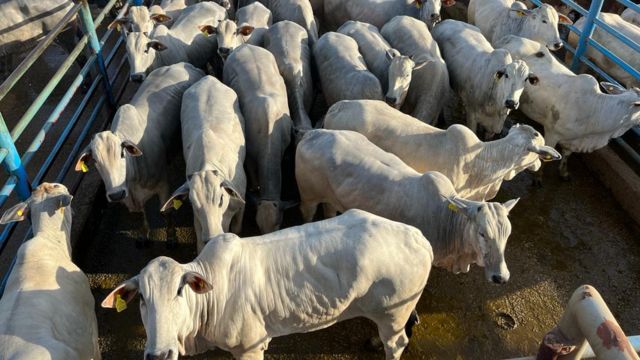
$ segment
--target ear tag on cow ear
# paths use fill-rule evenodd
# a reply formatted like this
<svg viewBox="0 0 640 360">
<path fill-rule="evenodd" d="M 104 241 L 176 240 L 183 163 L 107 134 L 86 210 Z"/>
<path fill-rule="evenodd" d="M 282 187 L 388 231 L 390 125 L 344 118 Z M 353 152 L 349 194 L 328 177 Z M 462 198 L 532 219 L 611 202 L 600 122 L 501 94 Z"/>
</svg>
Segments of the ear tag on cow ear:
<svg viewBox="0 0 640 360">
<path fill-rule="evenodd" d="M 16 210 L 18 211 L 16 212 L 18 216 L 23 216 L 24 212 L 24 210 L 22 209 L 18 209 L 20 210 Z"/>
<path fill-rule="evenodd" d="M 80 165 L 81 165 L 81 169 L 83 173 L 87 173 L 89 171 L 88 167 L 84 161 L 82 161 Z"/>
<path fill-rule="evenodd" d="M 459 210 L 459 208 L 455 205 L 451 203 L 448 204 L 448 209 L 454 212 L 458 212 Z"/>
<path fill-rule="evenodd" d="M 525 16 L 525 13 L 522 11 L 518 11 L 516 12 L 519 17 L 521 17 Z"/>
<path fill-rule="evenodd" d="M 122 298 L 120 294 L 116 294 L 116 300 L 115 305 L 117 312 L 121 312 L 125 310 L 127 308 L 127 304 L 125 300 L 123 299 Z"/>
<path fill-rule="evenodd" d="M 173 207 L 176 211 L 177 210 L 182 206 L 182 201 L 178 199 L 173 199 L 172 204 L 173 202 Z"/>
<path fill-rule="evenodd" d="M 419 10 L 420 9 L 422 5 L 420 1 L 416 1 L 416 6 Z"/>
</svg>

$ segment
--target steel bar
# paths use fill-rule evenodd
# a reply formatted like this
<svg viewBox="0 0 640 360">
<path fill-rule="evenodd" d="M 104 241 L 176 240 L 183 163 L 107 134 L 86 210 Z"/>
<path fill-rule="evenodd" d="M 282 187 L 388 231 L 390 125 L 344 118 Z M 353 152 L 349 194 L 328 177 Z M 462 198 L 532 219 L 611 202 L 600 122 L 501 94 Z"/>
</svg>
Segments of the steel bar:
<svg viewBox="0 0 640 360">
<path fill-rule="evenodd" d="M 576 72 L 578 68 L 580 60 L 586 50 L 588 45 L 588 41 L 591 37 L 594 30 L 595 24 L 594 20 L 597 17 L 601 10 L 604 0 L 593 0 L 589 9 L 589 12 L 586 17 L 584 26 L 577 45 L 576 49 L 576 53 L 573 59 L 573 61 L 570 67 L 572 71 Z"/>
<path fill-rule="evenodd" d="M 23 200 L 30 196 L 30 188 L 27 174 L 25 168 L 26 165 L 22 163 L 20 156 L 12 139 L 3 117 L 0 113 L 0 146 L 9 152 L 2 163 L 3 166 L 8 173 L 16 177 L 18 190 L 18 196 Z"/>
</svg>

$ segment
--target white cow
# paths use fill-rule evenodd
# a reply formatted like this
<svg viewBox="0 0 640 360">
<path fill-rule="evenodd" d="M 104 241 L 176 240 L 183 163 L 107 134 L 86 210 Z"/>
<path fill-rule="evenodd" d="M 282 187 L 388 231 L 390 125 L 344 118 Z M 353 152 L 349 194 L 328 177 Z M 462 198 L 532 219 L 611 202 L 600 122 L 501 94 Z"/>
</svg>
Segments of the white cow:
<svg viewBox="0 0 640 360">
<path fill-rule="evenodd" d="M 573 152 L 591 152 L 607 145 L 610 139 L 620 136 L 632 127 L 640 124 L 640 89 L 626 90 L 605 82 L 603 86 L 610 94 L 601 93 L 595 78 L 587 74 L 576 75 L 559 62 L 548 50 L 538 44 L 527 39 L 512 36 L 504 39 L 501 45 L 512 53 L 514 58 L 523 59 L 540 78 L 539 85 L 535 87 L 526 86 L 522 99 L 521 111 L 529 117 L 544 126 L 546 144 L 552 146 L 559 144 L 562 148 L 563 159 L 560 165 L 560 174 L 564 177 L 568 176 L 567 158 Z"/>
<path fill-rule="evenodd" d="M 543 4 L 539 7 L 529 10 L 521 1 L 507 0 L 470 0 L 468 8 L 468 17 L 469 23 L 477 26 L 485 37 L 495 46 L 496 42 L 506 35 L 515 35 L 531 39 L 538 42 L 552 50 L 558 50 L 563 46 L 558 30 L 558 24 L 574 24 L 567 16 L 560 14 L 549 4 Z"/>
<path fill-rule="evenodd" d="M 264 47 L 274 55 L 279 71 L 285 82 L 287 90 L 289 108 L 295 127 L 299 129 L 311 129 L 312 125 L 308 113 L 313 101 L 313 81 L 311 71 L 311 52 L 308 42 L 308 35 L 305 29 L 292 21 L 281 21 L 270 28 L 265 35 Z"/>
<path fill-rule="evenodd" d="M 318 41 L 313 49 L 315 61 L 318 71 L 323 92 L 327 105 L 330 106 L 338 101 L 348 99 L 370 99 L 383 100 L 382 88 L 378 79 L 369 71 L 358 49 L 358 44 L 350 37 L 340 33 L 330 32 L 324 34 Z"/>
<path fill-rule="evenodd" d="M 101 356 L 98 344 L 98 330 L 93 298 L 87 276 L 72 262 L 70 237 L 72 217 L 70 205 L 72 197 L 63 185 L 44 183 L 35 189 L 29 199 L 16 205 L 5 212 L 0 220 L 1 224 L 30 218 L 34 236 L 19 247 L 14 266 L 8 277 L 5 290 L 0 302 L 0 358 L 16 360 L 94 359 L 99 360 Z"/>
<path fill-rule="evenodd" d="M 155 26 L 155 22 L 162 22 L 167 19 L 164 15 L 160 15 L 156 14 L 153 19 L 147 6 L 129 6 L 124 16 L 117 18 L 110 23 L 108 27 L 110 29 L 115 28 L 122 31 L 121 27 L 125 27 L 125 31 L 139 32 L 143 32 L 148 34 L 152 32 Z"/>
<path fill-rule="evenodd" d="M 640 57 L 637 52 L 629 47 L 600 27 L 596 27 L 592 35 L 592 39 L 603 45 L 621 59 L 636 70 L 640 70 Z M 591 59 L 601 68 L 607 73 L 619 81 L 627 87 L 640 87 L 640 80 L 627 72 L 593 47 L 589 46 L 584 55 Z M 599 18 L 608 25 L 632 40 L 637 44 L 640 44 L 640 27 L 629 23 L 618 15 L 610 13 L 600 13 Z M 570 44 L 575 48 L 578 41 L 578 36 L 573 32 L 571 32 L 568 39 Z M 586 19 L 583 17 L 576 22 L 575 26 L 582 31 Z"/>
<path fill-rule="evenodd" d="M 216 51 L 224 61 L 234 49 L 242 44 L 246 43 L 258 46 L 262 46 L 265 32 L 272 25 L 272 14 L 265 6 L 258 2 L 256 2 L 237 10 L 237 21 L 228 20 L 224 20 L 217 23 L 212 22 L 200 27 L 201 31 L 209 35 L 216 35 L 218 50 Z"/>
<path fill-rule="evenodd" d="M 433 35 L 440 46 L 449 71 L 453 88 L 462 100 L 467 114 L 467 125 L 476 133 L 478 123 L 485 128 L 485 137 L 490 138 L 496 133 L 501 133 L 506 118 L 510 111 L 518 108 L 521 94 L 527 81 L 533 85 L 537 84 L 537 77 L 529 71 L 527 64 L 521 60 L 513 61 L 509 52 L 503 49 L 494 49 L 475 26 L 453 20 L 445 20 L 434 28 Z"/>
<path fill-rule="evenodd" d="M 187 181 L 175 191 L 162 208 L 163 212 L 180 207 L 180 202 L 188 197 L 193 207 L 195 232 L 197 237 L 197 250 L 201 251 L 206 241 L 216 235 L 230 230 L 236 234 L 241 231 L 244 208 L 244 198 L 246 186 L 246 176 L 243 168 L 245 157 L 244 119 L 241 113 L 237 96 L 234 91 L 212 76 L 206 76 L 186 90 L 182 99 L 181 118 L 183 152 L 185 160 Z"/>
<path fill-rule="evenodd" d="M 141 212 L 145 214 L 140 236 L 142 241 L 148 238 L 149 227 L 143 205 L 156 194 L 163 205 L 168 199 L 170 194 L 167 170 L 167 155 L 173 144 L 177 142 L 180 126 L 180 111 L 183 92 L 205 75 L 202 71 L 187 63 L 179 63 L 173 65 L 159 68 L 150 73 L 129 103 L 121 106 L 115 114 L 110 130 L 97 133 L 80 156 L 75 168 L 76 171 L 88 171 L 88 161 L 94 160 L 98 171 L 105 185 L 107 201 L 112 202 L 121 202 L 132 212 Z M 169 227 L 167 239 L 169 245 L 173 245 L 176 239 L 170 216 L 168 216 Z"/>
<path fill-rule="evenodd" d="M 355 40 L 368 68 L 379 80 L 383 90 L 386 94 L 385 99 L 389 105 L 399 108 L 403 105 L 412 80 L 412 72 L 421 68 L 429 62 L 428 57 L 421 57 L 415 61 L 409 56 L 401 55 L 397 50 L 393 49 L 380 33 L 376 27 L 370 24 L 349 20 L 338 29 L 338 32 L 350 36 Z"/>
<path fill-rule="evenodd" d="M 507 216 L 519 199 L 511 200 L 505 203 L 474 201 L 460 197 L 449 180 L 439 172 L 418 173 L 395 156 L 380 149 L 360 134 L 352 131 L 313 130 L 306 133 L 296 150 L 296 177 L 301 199 L 300 208 L 304 222 L 311 221 L 319 204 L 323 204 L 326 216 L 333 216 L 337 213 L 355 208 L 364 210 L 389 219 L 415 226 L 428 238 L 434 249 L 434 265 L 445 268 L 455 273 L 468 271 L 471 264 L 476 263 L 484 268 L 487 281 L 502 284 L 508 282 L 510 275 L 504 259 L 504 250 L 512 228 Z"/>
<path fill-rule="evenodd" d="M 238 0 L 238 8 L 241 8 L 256 1 L 259 1 L 269 9 L 273 15 L 273 22 L 275 23 L 286 20 L 296 23 L 304 28 L 308 34 L 308 39 L 310 47 L 314 45 L 318 38 L 318 28 L 310 2 L 307 0 Z"/>
<path fill-rule="evenodd" d="M 418 62 L 426 62 L 425 66 L 418 69 L 412 74 L 411 80 L 404 104 L 400 109 L 428 124 L 435 124 L 443 108 L 448 101 L 451 95 L 449 72 L 442 56 L 438 45 L 423 22 L 407 16 L 397 16 L 382 27 L 381 33 L 390 44 L 394 48 Z M 396 97 L 396 104 L 400 100 Z"/>
<path fill-rule="evenodd" d="M 241 110 L 245 120 L 245 132 L 247 148 L 246 166 L 250 190 L 258 192 L 257 203 L 256 222 L 261 232 L 266 233 L 277 230 L 281 224 L 283 212 L 288 204 L 281 200 L 281 165 L 284 152 L 291 142 L 292 122 L 289 113 L 285 83 L 279 73 L 275 58 L 269 51 L 249 44 L 244 44 L 235 49 L 228 58 L 224 67 L 223 78 L 225 83 L 233 89 L 238 95 Z"/>
<path fill-rule="evenodd" d="M 482 201 L 494 198 L 504 180 L 510 180 L 525 169 L 536 171 L 542 166 L 540 160 L 560 160 L 560 154 L 551 147 L 545 146 L 543 137 L 528 125 L 516 125 L 511 128 L 507 136 L 498 140 L 487 142 L 480 141 L 475 134 L 464 125 L 452 125 L 446 131 L 430 126 L 387 106 L 380 101 L 360 100 L 358 101 L 341 101 L 331 107 L 324 118 L 324 127 L 328 129 L 357 131 L 380 148 L 397 156 L 404 162 L 418 172 L 438 171 L 450 179 L 459 196 L 472 200 Z"/>
<path fill-rule="evenodd" d="M 623 20 L 627 21 L 629 23 L 640 27 L 640 13 L 636 12 L 634 9 L 628 8 L 624 10 L 620 16 L 621 16 Z"/>
<path fill-rule="evenodd" d="M 41 39 L 57 26 L 63 18 L 74 5 L 73 1 L 67 0 L 50 0 L 46 1 L 32 0 L 6 0 L 0 2 L 0 58 L 5 64 L 0 67 L 0 75 L 11 72 L 16 64 L 16 56 L 30 50 L 37 45 L 37 41 Z M 70 28 L 64 31 L 57 38 L 61 45 L 69 52 L 75 47 L 77 38 L 78 24 L 77 19 L 70 22 Z"/>
<path fill-rule="evenodd" d="M 164 25 L 159 25 L 149 34 L 142 32 L 132 32 L 127 34 L 126 46 L 130 67 L 131 81 L 143 81 L 147 73 L 159 67 L 184 62 L 188 62 L 197 67 L 204 69 L 214 53 L 217 46 L 215 37 L 207 37 L 198 30 L 200 25 L 212 22 L 218 22 L 227 18 L 227 14 L 224 8 L 213 2 L 203 2 L 188 7 L 181 14 L 170 29 Z"/>
<path fill-rule="evenodd" d="M 429 243 L 416 228 L 357 210 L 351 210 L 336 218 L 295 227 L 258 237 L 240 238 L 232 234 L 220 235 L 210 240 L 202 253 L 190 263 L 181 264 L 167 257 L 160 257 L 153 260 L 137 275 L 117 287 L 102 303 L 103 307 L 114 308 L 117 297 L 129 301 L 140 293 L 140 310 L 147 335 L 145 359 L 177 360 L 178 355 L 194 355 L 216 347 L 231 352 L 236 359 L 262 359 L 271 339 L 275 337 L 318 330 L 350 318 L 365 317 L 376 323 L 388 359 L 398 360 L 409 341 L 408 336 L 417 319 L 414 309 L 426 285 L 433 259 L 433 252 Z"/>
</svg>

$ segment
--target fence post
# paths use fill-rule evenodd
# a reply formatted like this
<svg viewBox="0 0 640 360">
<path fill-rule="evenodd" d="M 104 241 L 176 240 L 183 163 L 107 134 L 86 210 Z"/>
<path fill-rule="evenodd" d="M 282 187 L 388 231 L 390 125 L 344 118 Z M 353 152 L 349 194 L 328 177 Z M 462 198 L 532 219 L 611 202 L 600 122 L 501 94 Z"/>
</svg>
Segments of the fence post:
<svg viewBox="0 0 640 360">
<path fill-rule="evenodd" d="M 142 6 L 143 4 L 143 0 L 133 0 L 133 5 L 136 6 Z"/>
<path fill-rule="evenodd" d="M 600 13 L 604 0 L 593 0 L 591 4 L 580 36 L 572 62 L 570 67 L 573 72 L 577 72 L 581 57 L 582 57 L 588 46 L 588 41 L 591 37 L 595 27 L 595 19 Z"/>
<path fill-rule="evenodd" d="M 115 101 L 113 97 L 112 88 L 107 71 L 99 39 L 96 33 L 92 15 L 87 0 L 80 0 L 82 4 L 80 11 L 80 16 L 84 32 L 89 37 L 89 44 L 96 55 L 99 70 L 103 78 L 103 86 L 107 96 L 110 105 L 115 107 Z"/>
<path fill-rule="evenodd" d="M 16 185 L 18 195 L 21 200 L 25 200 L 31 196 L 31 189 L 26 171 L 23 165 L 19 154 L 12 139 L 11 135 L 2 116 L 0 112 L 0 146 L 8 151 L 8 152 L 2 164 L 6 171 L 17 178 Z"/>
</svg>

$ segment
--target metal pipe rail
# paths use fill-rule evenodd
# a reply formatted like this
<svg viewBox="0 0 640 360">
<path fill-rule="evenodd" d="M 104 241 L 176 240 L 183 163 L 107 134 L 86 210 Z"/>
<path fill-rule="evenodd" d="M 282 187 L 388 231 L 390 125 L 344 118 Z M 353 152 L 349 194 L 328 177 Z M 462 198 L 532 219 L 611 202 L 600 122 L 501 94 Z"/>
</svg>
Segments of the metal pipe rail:
<svg viewBox="0 0 640 360">
<path fill-rule="evenodd" d="M 62 182 L 67 177 L 84 141 L 97 125 L 97 121 L 105 106 L 109 105 L 109 116 L 98 128 L 105 129 L 110 122 L 117 102 L 124 92 L 128 81 L 127 76 L 121 87 L 114 92 L 113 83 L 122 72 L 127 61 L 126 56 L 115 57 L 125 41 L 112 30 L 107 31 L 100 39 L 95 32 L 118 0 L 110 0 L 94 21 L 86 0 L 81 0 L 70 9 L 63 19 L 38 45 L 0 86 L 0 102 L 5 97 L 59 34 L 77 15 L 81 22 L 84 35 L 15 126 L 10 132 L 0 112 L 0 161 L 10 176 L 0 191 L 0 207 L 5 204 L 16 188 L 19 199 L 24 200 L 30 196 L 31 188 L 37 186 L 49 172 L 53 163 L 59 156 L 63 145 L 73 142 L 73 148 L 55 178 L 55 182 Z M 92 54 L 82 68 L 79 73 L 66 88 L 65 92 L 25 152 L 20 156 L 15 146 L 15 140 L 20 137 L 50 96 L 65 74 L 69 72 L 74 62 L 87 45 L 91 47 Z M 81 84 L 97 64 L 98 74 L 66 123 L 53 147 L 31 181 L 28 178 L 25 168 L 40 149 L 46 135 L 54 126 L 73 98 Z M 5 226 L 0 233 L 0 254 L 4 250 L 16 226 L 16 222 Z M 77 138 L 69 138 L 74 129 L 79 125 L 80 119 L 92 102 L 93 107 L 84 122 Z M 101 49 L 109 40 L 116 43 L 105 59 Z M 4 274 L 0 287 L 1 297 L 10 270 Z M 79 185 L 78 180 L 69 189 L 73 194 Z M 100 87 L 102 94 L 96 94 Z M 120 15 L 126 11 L 125 5 Z M 142 1 L 134 0 L 136 4 Z"/>
</svg>

